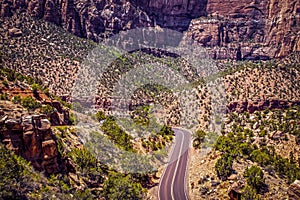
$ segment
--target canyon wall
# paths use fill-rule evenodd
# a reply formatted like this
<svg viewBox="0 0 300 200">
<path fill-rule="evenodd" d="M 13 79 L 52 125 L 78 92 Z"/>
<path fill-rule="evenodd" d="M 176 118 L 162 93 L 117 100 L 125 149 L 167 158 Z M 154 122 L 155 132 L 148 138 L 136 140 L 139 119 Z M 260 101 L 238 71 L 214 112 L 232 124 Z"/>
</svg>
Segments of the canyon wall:
<svg viewBox="0 0 300 200">
<path fill-rule="evenodd" d="M 191 37 L 205 47 L 213 58 L 218 59 L 235 59 L 239 60 L 246 59 L 266 59 L 285 56 L 294 51 L 300 51 L 300 4 L 298 0 L 234 0 L 230 1 L 212 0 L 124 0 L 116 0 L 0 0 L 1 10 L 1 15 L 7 17 L 16 9 L 22 9 L 34 17 L 41 18 L 61 26 L 78 36 L 85 37 L 98 41 L 102 38 L 120 31 L 138 27 L 153 26 L 159 26 L 181 31 L 185 31 L 187 35 Z"/>
<path fill-rule="evenodd" d="M 130 1 L 108 0 L 20 0 L 0 0 L 1 10 L 1 16 L 10 16 L 15 9 L 20 9 L 27 12 L 29 14 L 34 17 L 40 18 L 64 27 L 68 31 L 78 36 L 88 38 L 97 41 L 101 38 L 117 32 L 143 26 L 150 26 L 151 22 L 146 13 L 131 5 Z"/>
<path fill-rule="evenodd" d="M 265 0 L 261 1 L 253 0 L 234 0 L 230 1 L 208 0 L 206 11 L 208 16 L 192 20 L 187 34 L 208 48 L 213 58 L 220 59 L 234 58 L 239 60 L 244 59 L 248 59 L 252 60 L 263 59 L 286 56 L 292 52 L 300 50 L 300 5 L 299 1 L 295 0 L 288 1 L 284 0 Z"/>
</svg>

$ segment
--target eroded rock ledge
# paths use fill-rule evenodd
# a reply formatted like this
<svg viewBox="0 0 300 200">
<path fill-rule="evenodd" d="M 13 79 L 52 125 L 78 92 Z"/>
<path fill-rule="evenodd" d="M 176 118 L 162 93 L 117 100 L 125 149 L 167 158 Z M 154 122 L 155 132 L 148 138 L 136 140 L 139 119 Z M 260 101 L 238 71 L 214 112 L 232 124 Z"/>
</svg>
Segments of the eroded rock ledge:
<svg viewBox="0 0 300 200">
<path fill-rule="evenodd" d="M 235 112 L 240 113 L 247 112 L 252 113 L 256 111 L 260 111 L 268 109 L 281 109 L 288 108 L 294 106 L 300 106 L 300 101 L 289 101 L 272 99 L 270 100 L 251 101 L 237 102 L 232 102 L 227 105 L 227 112 Z"/>
<path fill-rule="evenodd" d="M 49 120 L 47 119 L 45 115 L 32 115 L 30 116 L 26 116 L 19 120 L 13 119 L 9 119 L 6 117 L 2 118 L 0 122 L 1 129 L 0 136 L 1 142 L 9 149 L 13 151 L 13 152 L 31 162 L 34 168 L 40 171 L 43 171 L 47 174 L 57 173 L 61 170 L 60 167 L 59 162 L 57 145 L 55 137 L 52 132 Z"/>
</svg>

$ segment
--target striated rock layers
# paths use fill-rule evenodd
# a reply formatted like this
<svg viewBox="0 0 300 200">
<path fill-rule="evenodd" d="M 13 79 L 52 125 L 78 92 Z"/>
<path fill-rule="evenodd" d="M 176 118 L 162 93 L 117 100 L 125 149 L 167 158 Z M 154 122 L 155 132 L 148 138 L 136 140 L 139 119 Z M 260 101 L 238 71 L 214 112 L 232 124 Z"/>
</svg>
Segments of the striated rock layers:
<svg viewBox="0 0 300 200">
<path fill-rule="evenodd" d="M 285 56 L 294 51 L 300 51 L 300 4 L 298 0 L 264 0 L 260 1 L 254 0 L 234 0 L 228 1 L 212 0 L 121 0 L 20 0 L 0 0 L 1 12 L 1 16 L 10 16 L 13 10 L 19 8 L 27 11 L 31 16 L 38 17 L 62 26 L 67 30 L 78 36 L 92 39 L 96 41 L 111 34 L 137 27 L 157 25 L 181 31 L 187 30 L 186 34 L 207 48 L 213 58 L 218 59 L 267 59 L 277 57 Z"/>
<path fill-rule="evenodd" d="M 283 0 L 264 0 L 260 1 L 254 0 L 234 0 L 230 1 L 208 0 L 207 7 L 207 17 L 193 20 L 187 34 L 208 48 L 213 58 L 220 59 L 234 58 L 238 60 L 245 59 L 255 60 L 260 59 L 266 59 L 285 56 L 292 52 L 300 50 L 300 4 L 298 0 L 293 0 L 289 1 Z"/>
<path fill-rule="evenodd" d="M 272 99 L 270 100 L 264 100 L 252 102 L 246 102 L 248 101 L 242 102 L 231 102 L 231 103 L 227 105 L 227 112 L 235 112 L 240 113 L 247 112 L 252 113 L 256 111 L 260 111 L 268 109 L 281 109 L 288 108 L 294 106 L 299 106 L 300 104 L 300 102 L 298 101 L 288 101 Z"/>
<path fill-rule="evenodd" d="M 0 136 L 1 142 L 5 144 L 6 148 L 10 149 L 27 160 L 31 162 L 35 169 L 41 171 L 45 171 L 46 174 L 50 174 L 55 173 L 60 171 L 60 168 L 58 158 L 58 153 L 57 144 L 54 136 L 52 132 L 50 127 L 50 123 L 44 115 L 35 115 L 31 116 L 27 116 L 22 118 L 22 120 L 7 119 L 1 120 L 1 127 L 4 127 L 1 129 Z"/>
</svg>

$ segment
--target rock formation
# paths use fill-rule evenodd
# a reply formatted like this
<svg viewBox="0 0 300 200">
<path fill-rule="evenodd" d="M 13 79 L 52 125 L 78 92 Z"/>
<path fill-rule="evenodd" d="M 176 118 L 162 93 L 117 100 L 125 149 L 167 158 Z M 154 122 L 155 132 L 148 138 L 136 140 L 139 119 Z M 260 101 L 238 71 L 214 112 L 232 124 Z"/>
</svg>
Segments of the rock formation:
<svg viewBox="0 0 300 200">
<path fill-rule="evenodd" d="M 64 27 L 67 30 L 78 36 L 92 39 L 96 41 L 107 34 L 111 34 L 123 30 L 127 30 L 132 28 L 150 25 L 151 21 L 144 12 L 131 5 L 130 1 L 104 0 L 61 0 L 63 1 L 55 0 L 25 0 L 19 1 L 5 0 L 1 0 L 1 16 L 10 16 L 11 11 L 17 9 L 22 9 L 27 11 L 27 13 L 34 17 L 42 18 L 48 21 Z"/>
<path fill-rule="evenodd" d="M 290 185 L 288 192 L 289 200 L 296 200 L 300 199 L 300 181 L 298 180 L 295 181 L 295 182 Z"/>
<path fill-rule="evenodd" d="M 6 147 L 27 160 L 31 162 L 35 169 L 41 171 L 45 171 L 46 174 L 51 174 L 60 171 L 60 167 L 58 163 L 58 153 L 57 144 L 54 136 L 52 132 L 50 127 L 50 123 L 44 115 L 34 115 L 30 116 L 22 117 L 22 120 L 8 119 L 1 120 L 1 128 L 0 136 L 1 142 L 5 144 Z"/>
<path fill-rule="evenodd" d="M 152 0 L 131 0 L 134 4 L 139 7 L 143 10 L 146 11 L 149 16 L 154 22 L 156 24 L 162 27 L 173 29 L 181 31 L 187 30 L 192 19 L 197 18 L 201 16 L 206 16 L 207 10 L 206 12 L 207 0 L 170 0 L 166 1 Z"/>
<path fill-rule="evenodd" d="M 0 0 L 1 12 L 1 16 L 5 17 L 10 16 L 13 10 L 18 9 L 26 10 L 31 16 L 38 17 L 62 26 L 67 30 L 81 37 L 86 37 L 97 41 L 102 38 L 120 31 L 145 26 L 152 26 L 156 25 L 181 31 L 187 30 L 187 34 L 207 48 L 213 58 L 220 59 L 266 59 L 285 56 L 294 51 L 300 51 L 300 29 L 299 25 L 300 19 L 300 4 L 298 0 L 265 0 L 261 1 L 253 0 L 235 0 L 231 1 L 211 0 L 170 0 L 166 1 L 158 0 L 89 0 L 85 1 L 81 0 L 24 0 L 20 1 L 6 0 Z"/>
<path fill-rule="evenodd" d="M 247 112 L 252 113 L 256 111 L 260 111 L 268 109 L 282 109 L 287 108 L 293 106 L 299 106 L 300 104 L 300 102 L 298 101 L 294 102 L 290 101 L 286 101 L 282 100 L 270 99 L 272 100 L 264 100 L 252 102 L 246 102 L 248 101 L 242 102 L 231 102 L 231 103 L 227 105 L 227 112 L 235 112 L 240 113 Z"/>
<path fill-rule="evenodd" d="M 230 1 L 208 0 L 207 7 L 207 17 L 193 20 L 187 34 L 204 45 L 203 46 L 208 47 L 210 53 L 213 58 L 220 59 L 234 58 L 238 60 L 245 59 L 255 60 L 258 59 L 266 59 L 288 55 L 292 51 L 300 51 L 299 43 L 300 39 L 299 35 L 300 7 L 299 1 L 295 0 L 290 1 L 278 0 L 266 0 L 262 1 L 250 0 L 236 0 Z"/>
<path fill-rule="evenodd" d="M 70 118 L 69 110 L 68 109 L 63 107 L 60 102 L 56 101 L 44 101 L 43 104 L 49 105 L 53 107 L 55 109 L 54 112 L 50 113 L 48 117 L 50 118 L 51 125 L 55 126 L 70 125 L 71 125 Z"/>
</svg>

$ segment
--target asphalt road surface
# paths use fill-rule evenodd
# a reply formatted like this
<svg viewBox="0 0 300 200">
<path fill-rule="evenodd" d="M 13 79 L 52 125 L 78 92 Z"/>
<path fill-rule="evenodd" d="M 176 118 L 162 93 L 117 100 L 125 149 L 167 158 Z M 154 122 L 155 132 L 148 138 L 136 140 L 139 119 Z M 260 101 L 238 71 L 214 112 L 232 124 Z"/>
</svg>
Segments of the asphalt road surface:
<svg viewBox="0 0 300 200">
<path fill-rule="evenodd" d="M 191 139 L 191 135 L 188 131 L 176 128 L 172 128 L 175 132 L 176 137 L 175 138 L 175 143 L 172 151 L 169 157 L 169 161 L 167 165 L 160 181 L 159 186 L 158 196 L 159 200 L 188 200 L 188 196 L 186 188 L 187 186 L 186 178 L 187 174 L 187 168 L 189 153 L 189 148 Z"/>
</svg>

